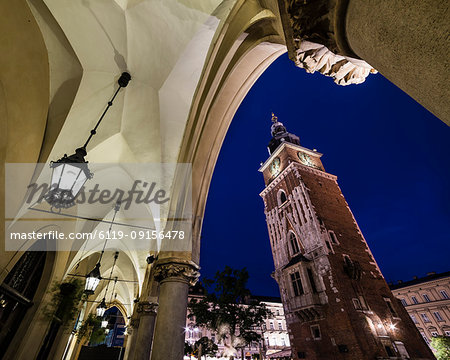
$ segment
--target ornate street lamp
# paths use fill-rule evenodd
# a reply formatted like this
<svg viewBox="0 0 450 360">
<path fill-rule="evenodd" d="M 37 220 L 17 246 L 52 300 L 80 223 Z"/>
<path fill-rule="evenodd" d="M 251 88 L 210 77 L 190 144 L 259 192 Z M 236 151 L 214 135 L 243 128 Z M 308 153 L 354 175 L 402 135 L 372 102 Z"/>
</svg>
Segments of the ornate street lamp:
<svg viewBox="0 0 450 360">
<path fill-rule="evenodd" d="M 106 285 L 104 296 L 101 302 L 97 308 L 96 311 L 97 317 L 103 317 L 104 314 L 107 306 L 105 301 L 108 290 L 108 289 L 113 272 L 119 253 L 117 250 L 114 255 L 114 261 L 111 270 L 110 277 L 109 275 L 107 286 Z"/>
<path fill-rule="evenodd" d="M 95 291 L 100 282 L 101 278 L 100 269 L 100 262 L 98 262 L 92 271 L 86 275 L 85 292 L 85 293 L 89 295 L 94 294 Z"/>
<path fill-rule="evenodd" d="M 113 104 L 113 102 L 120 89 L 126 87 L 131 79 L 130 73 L 123 72 L 118 80 L 118 88 L 111 99 L 108 103 L 106 108 L 94 128 L 90 131 L 90 135 L 83 146 L 75 150 L 75 154 L 68 156 L 65 154 L 60 160 L 50 162 L 50 166 L 53 170 L 50 189 L 44 198 L 52 207 L 57 209 L 64 208 L 68 208 L 74 205 L 76 197 L 87 180 L 92 178 L 93 176 L 88 167 L 88 163 L 84 158 L 87 154 L 86 148 L 91 139 L 96 133 L 97 129 L 104 117 L 106 113 Z"/>
<path fill-rule="evenodd" d="M 96 313 L 97 317 L 103 317 L 104 314 L 106 310 L 107 304 L 106 306 L 105 298 L 103 298 L 101 302 L 96 309 Z"/>
<path fill-rule="evenodd" d="M 85 292 L 88 295 L 94 294 L 95 291 L 100 282 L 101 278 L 100 268 L 101 264 L 101 260 L 104 253 L 109 236 L 111 229 L 118 211 L 120 210 L 120 202 L 116 202 L 114 209 L 114 214 L 109 227 L 108 235 L 105 239 L 104 245 L 98 261 L 93 270 L 86 275 Z M 114 265 L 118 255 L 118 252 L 116 252 L 114 263 Z M 109 280 L 108 283 L 109 286 Z"/>
</svg>

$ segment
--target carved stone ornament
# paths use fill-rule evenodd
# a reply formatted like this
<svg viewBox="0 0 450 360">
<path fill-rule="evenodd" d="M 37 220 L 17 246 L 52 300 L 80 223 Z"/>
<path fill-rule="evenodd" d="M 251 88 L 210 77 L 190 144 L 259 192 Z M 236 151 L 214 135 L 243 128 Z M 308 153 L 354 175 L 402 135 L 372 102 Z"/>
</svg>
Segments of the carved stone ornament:
<svg viewBox="0 0 450 360">
<path fill-rule="evenodd" d="M 317 71 L 326 76 L 332 77 L 337 85 L 342 85 L 359 84 L 365 81 L 366 77 L 370 74 L 378 73 L 377 71 L 364 61 L 352 58 L 334 54 L 324 46 L 306 41 L 301 41 L 296 53 L 294 61 L 297 66 L 304 69 L 309 73 L 313 73 Z"/>
<path fill-rule="evenodd" d="M 134 329 L 138 328 L 139 324 L 139 319 L 137 318 L 134 318 L 130 319 L 129 327 L 127 331 L 129 333 L 130 333 L 130 329 Z"/>
<path fill-rule="evenodd" d="M 309 73 L 317 71 L 326 76 L 332 77 L 337 85 L 359 84 L 365 81 L 367 75 L 378 72 L 364 61 L 357 58 L 347 41 L 345 34 L 345 15 L 347 8 L 348 0 L 278 0 L 289 56 L 297 66 L 304 69 Z"/>
<path fill-rule="evenodd" d="M 141 302 L 140 301 L 137 305 L 137 312 L 141 314 L 156 314 L 156 309 L 157 311 L 158 304 L 156 303 L 145 301 Z"/>
<path fill-rule="evenodd" d="M 178 281 L 185 282 L 192 286 L 197 282 L 200 275 L 199 268 L 196 264 L 190 261 L 176 260 L 174 261 L 166 261 L 162 263 L 157 263 L 155 267 L 154 274 L 155 279 L 159 282 L 168 281 Z"/>
</svg>

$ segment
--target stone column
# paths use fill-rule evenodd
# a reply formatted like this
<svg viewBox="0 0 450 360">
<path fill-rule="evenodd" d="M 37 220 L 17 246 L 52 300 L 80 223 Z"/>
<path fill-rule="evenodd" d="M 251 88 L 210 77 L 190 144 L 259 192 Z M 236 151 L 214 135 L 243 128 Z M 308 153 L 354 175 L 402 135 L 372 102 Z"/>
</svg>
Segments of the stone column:
<svg viewBox="0 0 450 360">
<path fill-rule="evenodd" d="M 127 341 L 125 353 L 124 358 L 124 360 L 133 360 L 134 358 L 135 349 L 136 343 L 137 333 L 139 326 L 139 319 L 137 318 L 131 317 L 129 325 L 127 329 Z"/>
<path fill-rule="evenodd" d="M 158 261 L 155 265 L 155 279 L 160 283 L 158 317 L 157 317 L 155 333 L 153 344 L 151 360 L 183 360 L 185 335 L 184 328 L 186 323 L 188 290 L 190 285 L 194 285 L 198 279 L 199 275 L 199 267 L 191 261 L 174 258 L 166 258 Z"/>
<path fill-rule="evenodd" d="M 137 304 L 137 311 L 139 318 L 139 327 L 136 335 L 134 357 L 129 359 L 136 360 L 149 360 L 152 346 L 153 336 L 156 317 L 156 312 L 158 304 L 152 302 L 146 301 L 142 301 Z"/>
<path fill-rule="evenodd" d="M 345 17 L 345 33 L 350 47 L 356 54 L 374 67 L 388 79 L 445 122 L 450 126 L 450 108 L 448 100 L 450 96 L 448 59 L 450 44 L 449 35 L 450 30 L 449 21 L 449 5 L 447 1 L 425 0 L 396 1 L 388 0 L 369 1 L 365 0 L 350 0 Z"/>
</svg>

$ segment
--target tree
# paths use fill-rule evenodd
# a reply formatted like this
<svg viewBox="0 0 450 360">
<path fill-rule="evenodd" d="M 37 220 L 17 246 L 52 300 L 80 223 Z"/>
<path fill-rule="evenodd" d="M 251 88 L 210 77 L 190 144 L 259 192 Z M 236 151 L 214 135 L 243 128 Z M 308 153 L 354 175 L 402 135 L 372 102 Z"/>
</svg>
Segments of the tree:
<svg viewBox="0 0 450 360">
<path fill-rule="evenodd" d="M 78 330 L 77 335 L 77 341 L 80 342 L 83 338 L 88 337 L 88 343 L 94 344 L 98 344 L 103 342 L 106 336 L 105 329 L 101 327 L 102 319 L 98 318 L 93 314 L 89 314 L 85 321 L 84 320 L 82 324 Z"/>
<path fill-rule="evenodd" d="M 437 360 L 445 360 L 450 359 L 450 337 L 446 336 L 437 336 L 432 338 L 431 345 L 436 351 L 435 354 Z"/>
<path fill-rule="evenodd" d="M 185 341 L 184 351 L 184 355 L 187 356 L 191 357 L 191 354 L 192 356 L 194 350 L 190 343 L 186 342 Z"/>
<path fill-rule="evenodd" d="M 218 346 L 211 340 L 208 337 L 204 336 L 195 342 L 194 347 L 199 358 L 199 360 L 200 360 L 202 355 L 206 357 L 208 355 L 215 356 L 218 350 Z"/>
<path fill-rule="evenodd" d="M 189 304 L 189 308 L 190 312 L 189 317 L 191 319 L 195 318 L 196 325 L 205 327 L 213 331 L 217 334 L 218 340 L 223 342 L 226 348 L 224 356 L 237 356 L 236 349 L 241 349 L 242 354 L 244 347 L 253 341 L 260 341 L 262 336 L 257 330 L 261 328 L 264 320 L 272 315 L 265 305 L 256 300 L 251 298 L 251 293 L 246 287 L 249 276 L 246 269 L 235 270 L 227 266 L 222 272 L 218 271 L 213 280 L 204 279 L 203 282 L 206 288 L 206 296 L 200 299 L 192 299 Z"/>
</svg>

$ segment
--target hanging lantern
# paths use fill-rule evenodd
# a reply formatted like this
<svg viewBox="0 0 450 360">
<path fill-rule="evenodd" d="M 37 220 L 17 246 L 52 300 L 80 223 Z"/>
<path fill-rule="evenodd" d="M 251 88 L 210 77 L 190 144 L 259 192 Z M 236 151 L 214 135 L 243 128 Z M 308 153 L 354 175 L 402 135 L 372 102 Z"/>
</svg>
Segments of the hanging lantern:
<svg viewBox="0 0 450 360">
<path fill-rule="evenodd" d="M 95 126 L 90 132 L 90 134 L 83 146 L 75 150 L 75 154 L 68 156 L 66 154 L 59 160 L 50 163 L 50 167 L 53 169 L 50 189 L 44 198 L 55 209 L 68 208 L 74 206 L 76 197 L 87 180 L 92 178 L 93 175 L 88 168 L 87 162 L 84 158 L 87 154 L 86 148 L 92 138 L 97 132 L 99 126 L 109 108 L 113 105 L 114 100 L 121 88 L 126 87 L 131 79 L 130 73 L 123 72 L 118 80 L 118 87 L 110 101 L 108 101 L 107 106 Z"/>
<path fill-rule="evenodd" d="M 85 148 L 84 147 L 76 149 L 75 154 L 68 156 L 66 154 L 59 160 L 50 163 L 50 167 L 53 169 L 50 189 L 48 193 L 46 194 L 45 199 L 52 207 L 57 209 L 64 208 L 68 208 L 74 205 L 76 197 L 87 180 L 93 177 L 84 158 L 87 154 Z"/>
<path fill-rule="evenodd" d="M 106 328 L 108 325 L 108 320 L 102 320 L 101 322 L 101 326 L 102 328 Z"/>
<path fill-rule="evenodd" d="M 90 294 L 94 294 L 95 291 L 100 282 L 101 278 L 100 271 L 100 262 L 98 262 L 93 270 L 88 274 L 86 276 L 85 293 Z"/>
<path fill-rule="evenodd" d="M 96 310 L 96 313 L 97 317 L 103 317 L 104 314 L 106 310 L 106 305 L 105 298 L 103 298 L 101 302 L 98 306 Z"/>
</svg>

